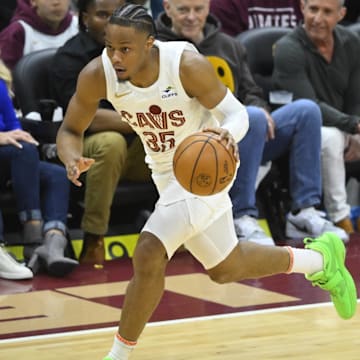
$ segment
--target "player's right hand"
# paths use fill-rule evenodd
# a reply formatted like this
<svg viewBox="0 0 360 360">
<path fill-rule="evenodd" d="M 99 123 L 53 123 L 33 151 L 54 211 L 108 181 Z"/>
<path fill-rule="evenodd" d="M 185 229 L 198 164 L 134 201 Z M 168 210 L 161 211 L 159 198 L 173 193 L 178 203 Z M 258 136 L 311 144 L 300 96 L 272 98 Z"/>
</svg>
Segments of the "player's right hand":
<svg viewBox="0 0 360 360">
<path fill-rule="evenodd" d="M 212 133 L 218 134 L 219 138 L 217 139 L 220 141 L 224 140 L 226 143 L 226 148 L 229 149 L 233 149 L 233 154 L 237 162 L 241 161 L 240 160 L 239 152 L 237 143 L 232 135 L 228 130 L 221 127 L 207 127 L 202 129 L 202 131 L 207 132 L 214 132 Z"/>
<path fill-rule="evenodd" d="M 92 165 L 95 161 L 95 159 L 90 158 L 80 157 L 78 161 L 74 161 L 66 165 L 67 176 L 69 180 L 77 186 L 82 186 L 82 184 L 78 179 L 81 174 L 82 173 L 87 171 Z"/>
</svg>

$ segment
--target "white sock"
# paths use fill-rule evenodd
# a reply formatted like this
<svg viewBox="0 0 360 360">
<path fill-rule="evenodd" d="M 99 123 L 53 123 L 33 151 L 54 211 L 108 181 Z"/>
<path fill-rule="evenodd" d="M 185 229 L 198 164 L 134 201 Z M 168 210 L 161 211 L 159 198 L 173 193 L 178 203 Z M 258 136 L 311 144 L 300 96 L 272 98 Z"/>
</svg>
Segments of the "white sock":
<svg viewBox="0 0 360 360">
<path fill-rule="evenodd" d="M 295 273 L 312 274 L 323 270 L 324 264 L 323 255 L 319 252 L 309 249 L 304 249 L 294 248 L 287 246 L 287 250 L 289 251 L 290 257 L 290 262 L 289 267 L 287 273 Z"/>
<path fill-rule="evenodd" d="M 123 338 L 118 334 L 115 334 L 113 345 L 108 355 L 107 356 L 113 360 L 126 360 L 129 358 L 130 354 L 135 347 L 136 345 L 136 341 L 128 341 Z"/>
</svg>

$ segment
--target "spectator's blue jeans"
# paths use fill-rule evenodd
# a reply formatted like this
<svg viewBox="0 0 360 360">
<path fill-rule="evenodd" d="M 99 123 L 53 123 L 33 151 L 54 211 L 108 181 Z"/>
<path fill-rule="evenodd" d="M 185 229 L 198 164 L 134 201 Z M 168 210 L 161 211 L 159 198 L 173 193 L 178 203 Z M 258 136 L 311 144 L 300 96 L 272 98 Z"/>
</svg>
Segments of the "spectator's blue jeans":
<svg viewBox="0 0 360 360">
<path fill-rule="evenodd" d="M 258 217 L 258 211 L 256 207 L 255 184 L 258 170 L 260 165 L 278 158 L 288 152 L 289 156 L 289 185 L 293 211 L 320 204 L 321 200 L 321 128 L 322 120 L 319 108 L 313 101 L 302 99 L 283 106 L 276 110 L 271 114 L 276 125 L 275 130 L 275 139 L 266 142 L 267 122 L 264 112 L 259 108 L 252 106 L 247 106 L 250 127 L 248 133 L 239 144 L 240 160 L 241 160 L 236 179 L 230 192 L 233 204 L 233 211 L 234 219 L 246 214 Z"/>
<path fill-rule="evenodd" d="M 12 145 L 8 145 L 0 146 L 0 179 L 2 183 L 11 180 L 16 199 L 19 216 L 21 222 L 25 222 L 29 220 L 44 220 L 44 230 L 45 232 L 51 228 L 57 228 L 65 233 L 69 200 L 70 183 L 67 178 L 65 168 L 59 165 L 43 161 L 40 161 L 37 147 L 26 142 L 22 142 L 23 148 L 20 149 Z"/>
</svg>

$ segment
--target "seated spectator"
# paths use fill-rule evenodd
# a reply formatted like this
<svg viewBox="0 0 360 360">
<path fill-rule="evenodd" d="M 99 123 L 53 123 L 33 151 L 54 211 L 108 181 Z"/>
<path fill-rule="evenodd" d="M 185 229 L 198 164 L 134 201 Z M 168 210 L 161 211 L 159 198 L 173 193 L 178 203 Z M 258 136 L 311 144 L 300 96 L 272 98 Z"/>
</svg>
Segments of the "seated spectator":
<svg viewBox="0 0 360 360">
<path fill-rule="evenodd" d="M 4 241 L 3 235 L 4 235 L 3 221 L 1 211 L 0 212 L 0 278 L 5 279 L 12 280 L 16 280 L 29 279 L 33 278 L 33 274 L 30 269 L 17 262 L 6 250 L 3 245 Z M 1 132 L 0 134 L 0 145 L 1 143 Z"/>
<path fill-rule="evenodd" d="M 178 40 L 185 39 L 194 43 L 201 53 L 211 58 L 213 65 L 215 57 L 223 72 L 228 71 L 227 77 L 234 86 L 231 90 L 235 93 L 238 99 L 247 106 L 249 117 L 249 131 L 239 145 L 241 163 L 236 179 L 230 193 L 232 199 L 234 220 L 237 234 L 240 240 L 249 240 L 265 244 L 273 243 L 258 224 L 256 220 L 258 213 L 255 202 L 255 182 L 260 165 L 278 158 L 289 151 L 290 191 L 292 199 L 292 208 L 287 221 L 287 236 L 293 238 L 317 236 L 326 231 L 336 232 L 344 241 L 348 240 L 347 234 L 325 219 L 316 208 L 321 202 L 320 138 L 321 116 L 318 106 L 313 101 L 301 100 L 290 103 L 271 113 L 259 87 L 255 84 L 246 61 L 245 51 L 241 44 L 229 36 L 221 32 L 219 22 L 209 14 L 209 0 L 164 0 L 165 13 L 161 14 L 156 21 L 159 40 Z"/>
<path fill-rule="evenodd" d="M 324 197 L 324 204 L 330 219 L 349 233 L 354 232 L 350 216 L 350 206 L 347 202 L 347 196 L 345 184 L 345 161 L 353 161 L 360 158 L 360 59 L 358 55 L 360 50 L 360 40 L 357 35 L 344 27 L 336 24 L 343 19 L 346 10 L 343 6 L 343 0 L 322 1 L 318 0 L 307 0 L 303 2 L 304 25 L 295 29 L 276 43 L 275 50 L 273 79 L 276 86 L 281 89 L 285 89 L 292 92 L 295 98 L 307 98 L 317 102 L 319 106 L 323 117 L 322 138 L 322 173 Z"/>
<path fill-rule="evenodd" d="M 60 0 L 53 2 L 38 0 L 18 0 L 18 4 L 14 15 L 10 23 L 0 34 L 0 49 L 2 59 L 9 68 L 13 69 L 17 62 L 25 55 L 34 51 L 41 50 L 47 48 L 56 48 L 64 44 L 66 40 L 73 36 L 78 32 L 77 17 L 73 16 L 69 10 L 70 0 Z"/>
<path fill-rule="evenodd" d="M 17 4 L 17 0 L 2 0 L 0 4 L 0 31 L 9 25 L 11 19 L 15 10 Z"/>
<path fill-rule="evenodd" d="M 30 134 L 22 130 L 20 122 L 16 117 L 9 93 L 11 86 L 11 79 L 10 72 L 1 61 L 0 64 L 0 166 L 1 170 L 0 179 L 1 184 L 11 180 L 20 220 L 23 225 L 24 257 L 35 274 L 41 267 L 50 274 L 57 276 L 63 276 L 70 272 L 79 263 L 75 260 L 65 257 L 64 252 L 68 244 L 66 227 L 69 199 L 69 191 L 70 185 L 67 179 L 65 169 L 61 166 L 39 160 L 38 143 Z"/>
<path fill-rule="evenodd" d="M 104 261 L 105 255 L 103 239 L 108 229 L 108 224 L 113 196 L 120 179 L 125 179 L 135 181 L 150 181 L 151 177 L 144 160 L 145 156 L 144 150 L 139 138 L 135 135 L 128 124 L 121 121 L 121 117 L 107 102 L 103 101 L 98 110 L 96 116 L 86 134 L 83 152 L 85 156 L 97 160 L 86 174 L 85 199 L 84 213 L 81 224 L 84 234 L 83 248 L 80 257 L 80 262 L 100 264 Z M 122 0 L 78 0 L 80 32 L 58 50 L 53 63 L 51 76 L 55 98 L 62 107 L 66 109 L 71 98 L 75 91 L 78 74 L 89 61 L 100 55 L 104 47 L 104 29 L 108 18 L 116 7 L 122 4 Z"/>
<path fill-rule="evenodd" d="M 301 22 L 302 18 L 302 14 L 300 8 L 300 0 L 226 0 L 211 0 L 210 11 L 221 23 L 221 30 L 230 36 L 235 36 L 242 32 L 253 28 L 266 27 L 280 27 L 293 28 Z"/>
</svg>

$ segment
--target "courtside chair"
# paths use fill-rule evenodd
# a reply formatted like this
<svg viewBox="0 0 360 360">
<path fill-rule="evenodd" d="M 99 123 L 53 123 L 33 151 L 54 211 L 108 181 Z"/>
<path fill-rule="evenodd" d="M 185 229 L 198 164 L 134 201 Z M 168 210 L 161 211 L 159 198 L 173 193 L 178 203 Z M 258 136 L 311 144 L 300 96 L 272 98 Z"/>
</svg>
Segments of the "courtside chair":
<svg viewBox="0 0 360 360">
<path fill-rule="evenodd" d="M 250 69 L 256 83 L 263 89 L 265 98 L 269 100 L 269 93 L 273 88 L 272 82 L 273 60 L 273 47 L 276 41 L 291 31 L 291 29 L 278 27 L 266 27 L 264 28 L 256 28 L 248 30 L 237 35 L 236 40 L 240 42 L 245 48 L 247 52 L 247 58 Z"/>
</svg>

